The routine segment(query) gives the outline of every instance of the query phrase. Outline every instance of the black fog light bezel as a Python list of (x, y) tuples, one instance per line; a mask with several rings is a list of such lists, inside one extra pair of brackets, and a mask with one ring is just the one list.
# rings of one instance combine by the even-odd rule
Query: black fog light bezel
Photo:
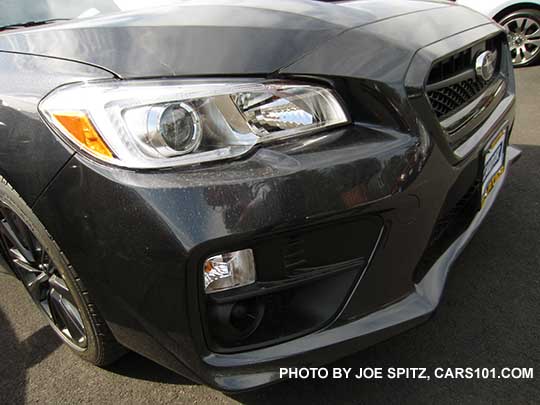
[[(226, 354), (253, 350), (273, 345), (297, 338), (324, 328), (335, 319), (342, 309), (361, 276), (368, 266), (383, 234), (384, 224), (382, 218), (376, 215), (358, 215), (354, 217), (336, 219), (277, 233), (271, 233), (260, 236), (246, 235), (239, 237), (214, 240), (197, 249), (197, 260), (193, 261), (197, 272), (198, 291), (197, 295), (199, 324), (206, 346), (203, 350)], [(343, 226), (349, 229), (361, 229), (365, 233), (359, 244), (364, 240), (363, 254), (351, 259), (313, 269), (293, 279), (268, 280), (269, 268), (261, 272), (260, 263), (268, 257), (268, 251), (263, 254), (263, 246), (272, 247), (282, 238), (290, 239), (292, 235), (313, 235), (326, 236), (326, 230)], [(294, 292), (299, 294), (291, 299), (302, 301), (303, 308), (310, 308), (307, 312), (317, 314), (310, 324), (304, 318), (297, 322), (289, 321), (289, 325), (298, 323), (298, 328), (282, 329), (288, 332), (283, 335), (256, 340), (257, 335), (254, 330), (245, 335), (246, 341), (231, 341), (216, 337), (209, 322), (210, 312), (209, 305), (226, 305), (235, 302), (257, 299), (258, 305), (264, 305), (263, 313), (271, 319), (272, 313), (268, 305), (276, 305), (275, 301), (287, 299), (287, 294)], [(250, 285), (205, 295), (203, 280), (200, 276), (202, 267), (207, 257), (227, 252), (249, 248), (253, 250), (256, 263), (257, 281)], [(332, 291), (330, 303), (321, 302), (320, 297), (328, 294), (328, 290)], [(303, 313), (300, 309), (294, 314), (302, 319)], [(274, 273), (269, 277), (277, 277)], [(320, 308), (328, 308), (319, 312)]]

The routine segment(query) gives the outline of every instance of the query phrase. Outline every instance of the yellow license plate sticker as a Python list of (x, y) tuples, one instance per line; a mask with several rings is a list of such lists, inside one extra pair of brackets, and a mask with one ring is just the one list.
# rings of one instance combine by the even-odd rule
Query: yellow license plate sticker
[(484, 161), (482, 183), (482, 205), (484, 204), (497, 182), (502, 176), (505, 170), (506, 135), (508, 130), (504, 128), (490, 141), (484, 152)]

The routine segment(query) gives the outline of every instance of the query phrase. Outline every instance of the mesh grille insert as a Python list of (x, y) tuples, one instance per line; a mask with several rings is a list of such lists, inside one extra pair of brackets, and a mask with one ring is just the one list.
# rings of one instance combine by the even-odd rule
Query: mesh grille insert
[(438, 118), (444, 117), (456, 111), (473, 99), (487, 87), (489, 83), (479, 79), (467, 79), (440, 89), (435, 90), (428, 92), (428, 96), (433, 109)]

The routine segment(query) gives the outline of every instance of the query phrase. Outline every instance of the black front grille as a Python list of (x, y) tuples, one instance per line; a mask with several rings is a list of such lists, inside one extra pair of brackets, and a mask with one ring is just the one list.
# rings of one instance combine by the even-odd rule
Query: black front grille
[(500, 60), (500, 37), (495, 37), (474, 45), (474, 46), (453, 54), (436, 63), (432, 68), (429, 75), (427, 83), (427, 95), (433, 110), (439, 120), (441, 120), (451, 115), (469, 103), (486, 89), (491, 82), (487, 82), (475, 76), (474, 65), (476, 57), (485, 50), (489, 50), (498, 54)]
[(473, 99), (485, 89), (490, 84), (481, 79), (467, 79), (457, 83), (435, 90), (427, 92), (432, 107), (436, 115), (439, 119), (452, 114)]

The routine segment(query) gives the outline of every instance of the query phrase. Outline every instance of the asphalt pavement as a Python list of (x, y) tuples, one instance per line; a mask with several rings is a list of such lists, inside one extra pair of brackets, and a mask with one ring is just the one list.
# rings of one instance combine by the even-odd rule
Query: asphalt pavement
[(505, 187), (481, 228), (454, 266), (449, 278), (442, 303), (430, 321), (412, 330), (333, 364), (328, 367), (425, 367), (433, 371), (436, 367), (481, 367), (494, 368), (513, 367), (534, 368), (534, 379), (466, 379), (408, 380), (404, 379), (358, 380), (300, 380), (284, 382), (259, 391), (232, 396), (193, 383), (135, 354), (130, 353), (108, 369), (100, 369), (82, 361), (59, 342), (16, 280), (0, 275), (0, 404), (45, 403), (130, 403), (242, 403), (251, 404), (300, 403), (472, 403), (540, 403), (540, 397), (540, 66), (518, 70), (518, 116), (511, 141), (523, 149), (522, 159), (513, 167)]

